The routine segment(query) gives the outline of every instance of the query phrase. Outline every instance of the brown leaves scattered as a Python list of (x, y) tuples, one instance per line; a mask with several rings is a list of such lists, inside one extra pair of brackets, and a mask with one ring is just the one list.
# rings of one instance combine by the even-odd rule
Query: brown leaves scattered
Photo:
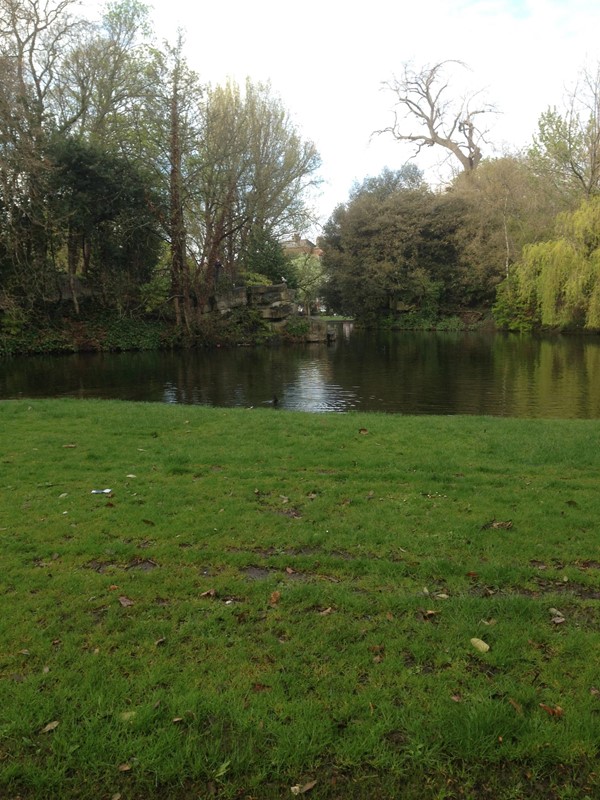
[(40, 732), (44, 734), (49, 733), (55, 730), (59, 726), (60, 722), (56, 720), (47, 724)]
[(129, 598), (125, 596), (120, 596), (118, 599), (121, 606), (124, 607), (130, 607), (134, 605), (134, 601)]
[(269, 599), (269, 605), (272, 607), (276, 607), (279, 602), (281, 598), (281, 593), (278, 591), (273, 591)]

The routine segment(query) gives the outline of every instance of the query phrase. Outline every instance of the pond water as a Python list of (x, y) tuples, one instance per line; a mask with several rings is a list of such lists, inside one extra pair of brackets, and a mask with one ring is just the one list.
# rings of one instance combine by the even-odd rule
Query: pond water
[(0, 361), (0, 399), (27, 397), (88, 397), (218, 406), (267, 407), (315, 412), (337, 412), (363, 410), (408, 414), (480, 414), (517, 417), (600, 418), (600, 336), (536, 337), (525, 335), (473, 333), (396, 332), (374, 333), (355, 331), (350, 323), (339, 324), (336, 343), (255, 348), (223, 348), (190, 352), (98, 354), (13, 358)]

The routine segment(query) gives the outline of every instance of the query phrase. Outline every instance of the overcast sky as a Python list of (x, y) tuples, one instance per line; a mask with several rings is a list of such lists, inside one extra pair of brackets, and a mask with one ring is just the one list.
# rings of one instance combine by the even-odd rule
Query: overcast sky
[[(386, 136), (371, 138), (372, 132), (392, 123), (393, 95), (382, 89), (382, 82), (401, 74), (404, 61), (419, 67), (454, 58), (468, 64), (456, 93), (471, 87), (482, 91), (501, 113), (489, 119), (490, 135), (496, 153), (521, 147), (530, 142), (540, 113), (551, 105), (562, 106), (566, 87), (573, 84), (585, 63), (595, 68), (600, 56), (600, 0), (369, 0), (360, 3), (349, 0), (220, 0), (153, 0), (152, 15), (158, 35), (173, 40), (178, 26), (185, 32), (187, 58), (204, 82), (219, 83), (230, 77), (243, 84), (247, 75), (255, 80), (269, 80), (305, 137), (314, 141), (322, 157), (324, 184), (318, 206), (324, 221), (338, 203), (346, 201), (353, 182), (378, 173), (386, 166), (397, 169), (412, 155), (409, 147)], [(440, 173), (432, 149), (426, 159), (416, 161), (433, 183)], [(485, 155), (495, 154), (490, 144)]]

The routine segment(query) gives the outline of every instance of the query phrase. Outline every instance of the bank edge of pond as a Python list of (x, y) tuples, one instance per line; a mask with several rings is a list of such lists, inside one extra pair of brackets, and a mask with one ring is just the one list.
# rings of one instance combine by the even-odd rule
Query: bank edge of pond
[(494, 331), (496, 327), (491, 315), (484, 310), (453, 314), (435, 319), (418, 314), (408, 314), (401, 318), (350, 320), (342, 316), (328, 316), (309, 318), (300, 316), (289, 318), (284, 325), (274, 326), (260, 316), (255, 310), (242, 308), (225, 315), (217, 313), (206, 314), (192, 334), (176, 326), (173, 320), (147, 316), (125, 316), (115, 312), (90, 310), (78, 318), (58, 311), (54, 316), (33, 313), (19, 321), (0, 320), (0, 356), (63, 354), (91, 352), (158, 351), (191, 349), (201, 347), (253, 346), (328, 340), (331, 336), (331, 325), (350, 321), (362, 329), (456, 332), (475, 330)]

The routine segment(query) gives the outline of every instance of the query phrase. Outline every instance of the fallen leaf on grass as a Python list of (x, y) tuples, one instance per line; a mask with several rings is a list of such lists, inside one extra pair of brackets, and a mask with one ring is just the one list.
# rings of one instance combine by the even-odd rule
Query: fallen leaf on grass
[(285, 572), (289, 575), (295, 574), (295, 570), (290, 567), (286, 567)]
[(317, 782), (318, 781), (314, 780), (303, 785), (296, 785), (291, 787), (292, 794), (297, 795), (305, 794), (313, 789)]
[(121, 800), (122, 797), (121, 793), (117, 793), (113, 795), (112, 794), (111, 800)]
[(281, 597), (281, 593), (278, 591), (274, 591), (270, 596), (269, 600), (269, 604), (271, 607), (275, 607), (279, 602)]
[(49, 723), (41, 730), (41, 733), (48, 733), (53, 731), (60, 725), (59, 721), (53, 721)]
[(490, 650), (490, 646), (484, 641), (475, 637), (470, 639), (471, 644), (477, 651), (481, 653), (485, 653)]
[(267, 685), (260, 683), (254, 683), (252, 686), (252, 691), (256, 693), (258, 693), (271, 690), (271, 687)]
[(216, 589), (212, 588), (200, 594), (201, 599), (202, 598), (209, 597), (215, 597), (216, 595)]
[(160, 637), (162, 638), (157, 639), (154, 644), (158, 647), (159, 646), (163, 645), (166, 641), (166, 638), (164, 637)]
[(123, 772), (127, 772), (131, 770), (132, 766), (128, 763), (124, 763), (120, 765), (119, 764), (118, 771)]
[(595, 687), (592, 686), (590, 689), (590, 694), (594, 696), (600, 696), (600, 690)]
[(368, 433), (368, 429), (364, 428), (360, 428), (358, 432), (362, 435), (367, 435)]
[(134, 605), (134, 601), (129, 598), (125, 596), (120, 596), (119, 598), (119, 602), (122, 607), (129, 607)]
[(76, 444), (72, 443), (67, 443), (69, 444), (65, 444), (61, 447), (68, 449), (76, 448), (77, 446)]
[(451, 700), (452, 700), (457, 703), (458, 703), (462, 702), (462, 698), (460, 694), (453, 694), (455, 695), (451, 695)]
[(182, 717), (176, 717), (172, 719), (172, 723), (177, 724), (178, 724), (182, 722), (184, 718)]
[(543, 703), (539, 703), (539, 707), (551, 716), (560, 717), (564, 716), (564, 712), (561, 707), (557, 705), (553, 707), (547, 705)]
[(517, 713), (521, 716), (523, 715), (523, 711), (522, 707), (518, 702), (511, 698), (507, 700)]
[(387, 612), (386, 614), (386, 618), (388, 621), (392, 621), (394, 620), (394, 616), (391, 612)]
[(435, 610), (429, 609), (419, 609), (418, 616), (424, 621), (430, 621), (435, 619), (441, 612)]
[(319, 612), (319, 615), (322, 616), (327, 616), (334, 612), (332, 607), (329, 607)]

